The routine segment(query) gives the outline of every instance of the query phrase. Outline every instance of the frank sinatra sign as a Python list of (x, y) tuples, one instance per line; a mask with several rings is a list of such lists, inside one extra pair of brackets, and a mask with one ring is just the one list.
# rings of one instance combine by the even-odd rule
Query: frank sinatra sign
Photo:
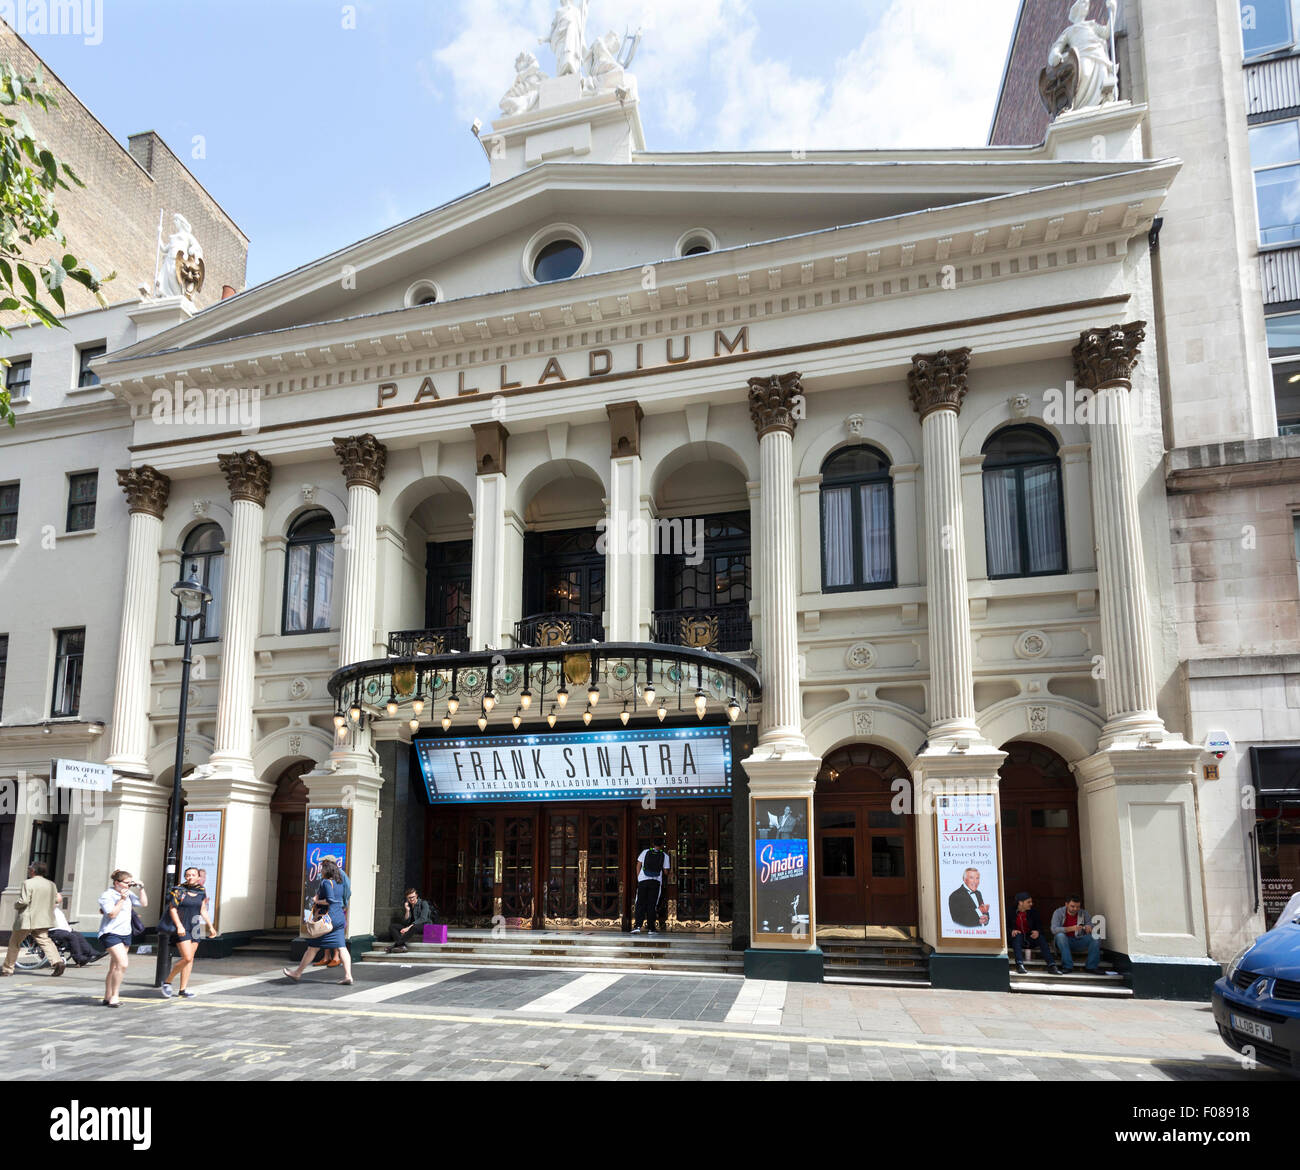
[(653, 791), (659, 798), (725, 796), (731, 791), (730, 727), (708, 727), (603, 731), (416, 740), (416, 751), (429, 803), (574, 799), (635, 799)]

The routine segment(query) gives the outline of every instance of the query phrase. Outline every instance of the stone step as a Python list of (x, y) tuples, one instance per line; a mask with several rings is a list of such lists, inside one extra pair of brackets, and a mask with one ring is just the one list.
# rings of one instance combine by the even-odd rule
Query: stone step
[(826, 977), (864, 978), (873, 979), (894, 979), (911, 984), (921, 981), (929, 982), (928, 966), (900, 966), (883, 963), (864, 962), (851, 964), (834, 964), (827, 962), (825, 966)]
[(1080, 997), (1111, 998), (1131, 998), (1133, 994), (1132, 988), (1127, 986), (1118, 979), (1112, 978), (1104, 980), (1088, 976), (1027, 976), (1013, 975), (1010, 982), (1011, 992), (1065, 995)]
[(928, 976), (922, 975), (912, 978), (895, 975), (887, 976), (853, 975), (831, 974), (827, 973), (824, 977), (824, 982), (828, 984), (857, 985), (864, 985), (888, 987), (930, 987)]
[(363, 955), (363, 962), (435, 967), (557, 967), (575, 970), (656, 971), (686, 973), (742, 975), (744, 958), (739, 956), (734, 960), (651, 956), (631, 956), (591, 953), (580, 955), (516, 954), (487, 950), (455, 954), (441, 953), (429, 955), (402, 954), (390, 955), (380, 952), (369, 952)]

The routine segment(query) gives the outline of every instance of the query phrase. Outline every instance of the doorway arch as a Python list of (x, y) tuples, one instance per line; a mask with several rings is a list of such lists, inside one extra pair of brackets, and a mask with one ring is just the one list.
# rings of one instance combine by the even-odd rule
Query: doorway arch
[(853, 743), (838, 748), (824, 758), (817, 780), (814, 798), (817, 918), (819, 930), (860, 932), (869, 927), (897, 927), (913, 933), (918, 923), (914, 815), (895, 811), (896, 781), (910, 781), (910, 773), (900, 759), (887, 749), (870, 743)]
[(1045, 923), (1072, 893), (1083, 894), (1077, 784), (1067, 760), (1042, 744), (1017, 740), (1002, 746), (1007, 756), (999, 770), (1004, 882), (1008, 902), (1021, 890), (1032, 894)]
[(288, 765), (280, 775), (270, 805), (270, 813), (279, 817), (279, 837), (274, 921), (277, 928), (297, 926), (303, 910), (306, 847), (305, 818), (308, 801), (308, 789), (301, 777), (316, 767), (312, 760), (301, 760)]

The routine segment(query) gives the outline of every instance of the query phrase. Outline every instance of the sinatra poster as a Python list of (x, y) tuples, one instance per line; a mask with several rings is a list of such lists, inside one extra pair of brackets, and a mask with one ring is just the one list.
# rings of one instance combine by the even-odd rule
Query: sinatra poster
[(996, 799), (993, 793), (944, 794), (936, 799), (937, 858), (941, 930), (941, 938), (1001, 942), (1003, 928), (999, 880)]
[(193, 866), (205, 872), (204, 885), (209, 903), (208, 912), (214, 926), (218, 925), (223, 811), (185, 811), (183, 819), (181, 849), (182, 869)]
[(725, 797), (731, 790), (730, 726), (692, 727), (417, 739), (416, 751), (428, 801), (433, 804), (479, 801), (525, 801), (567, 799), (637, 799), (651, 792), (660, 797)]
[(806, 939), (810, 926), (810, 860), (807, 798), (754, 799), (755, 845), (755, 936), (780, 936)]
[(315, 898), (321, 880), (321, 864), (325, 858), (332, 857), (342, 870), (346, 871), (350, 830), (350, 814), (347, 809), (335, 807), (331, 808), (311, 808), (307, 809), (304, 893), (304, 907)]

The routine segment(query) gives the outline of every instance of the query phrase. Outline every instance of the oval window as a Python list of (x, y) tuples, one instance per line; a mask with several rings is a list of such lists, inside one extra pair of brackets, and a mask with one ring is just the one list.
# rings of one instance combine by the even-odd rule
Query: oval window
[(571, 278), (581, 268), (584, 258), (583, 248), (572, 240), (565, 238), (550, 242), (538, 252), (533, 265), (533, 276), (539, 284)]

